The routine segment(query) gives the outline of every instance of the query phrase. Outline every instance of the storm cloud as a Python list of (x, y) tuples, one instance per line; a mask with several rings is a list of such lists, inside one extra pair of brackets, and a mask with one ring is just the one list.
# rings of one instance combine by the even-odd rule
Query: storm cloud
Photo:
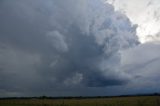
[(79, 94), (85, 91), (87, 92), (90, 88), (122, 85), (126, 84), (132, 78), (128, 73), (120, 69), (121, 65), (121, 51), (134, 47), (139, 44), (136, 34), (136, 26), (132, 25), (128, 18), (123, 14), (119, 12), (115, 12), (113, 7), (108, 4), (104, 4), (104, 1), (98, 0), (44, 0), (13, 0), (6, 0), (0, 2), (0, 75), (0, 96), (16, 96), (50, 94), (52, 91), (52, 95), (75, 95), (75, 92), (81, 88)]
[(159, 71), (160, 67), (159, 65), (160, 59), (159, 50), (160, 45), (159, 42), (159, 38), (160, 26), (159, 28), (160, 19), (159, 21), (160, 14), (159, 10), (160, 6), (159, 0), (111, 0), (107, 0), (105, 1), (113, 5), (116, 11), (120, 11), (125, 14), (130, 19), (132, 23), (137, 24), (137, 35), (141, 44), (133, 48), (132, 48), (122, 51), (121, 56), (121, 69), (132, 76), (131, 82), (126, 85), (127, 89), (127, 91), (129, 91), (133, 93), (147, 93), (152, 92), (150, 93), (156, 92), (160, 92), (159, 89), (160, 89), (158, 80), (160, 75)]

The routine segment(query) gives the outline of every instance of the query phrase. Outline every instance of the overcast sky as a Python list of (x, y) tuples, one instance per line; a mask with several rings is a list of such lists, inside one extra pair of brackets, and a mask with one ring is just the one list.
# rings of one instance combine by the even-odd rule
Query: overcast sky
[(160, 75), (159, 67), (160, 59), (160, 51), (159, 34), (160, 28), (158, 27), (160, 22), (158, 9), (160, 5), (157, 5), (158, 0), (144, 0), (140, 1), (136, 0), (67, 0), (1, 0), (0, 3), (0, 97), (25, 96), (40, 96), (44, 95), (49, 96), (77, 96), (116, 95), (142, 93), (151, 93), (160, 91), (160, 82), (158, 82)]

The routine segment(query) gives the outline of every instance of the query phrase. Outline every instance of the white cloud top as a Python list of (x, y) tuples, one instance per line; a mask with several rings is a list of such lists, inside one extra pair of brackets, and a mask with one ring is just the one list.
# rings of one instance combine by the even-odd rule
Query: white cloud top
[(133, 24), (137, 24), (138, 25), (137, 30), (137, 35), (139, 36), (139, 40), (143, 43), (153, 41), (160, 41), (160, 33), (159, 35), (160, 29), (160, 1), (158, 0), (108, 0), (106, 1), (113, 5), (114, 5), (115, 9), (124, 13), (127, 15)]

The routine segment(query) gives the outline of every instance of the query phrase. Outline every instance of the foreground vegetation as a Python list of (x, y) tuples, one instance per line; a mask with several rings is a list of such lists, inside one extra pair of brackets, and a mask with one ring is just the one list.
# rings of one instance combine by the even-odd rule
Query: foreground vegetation
[(160, 96), (138, 96), (136, 97), (122, 97), (104, 98), (90, 98), (86, 99), (82, 98), (64, 99), (45, 99), (47, 98), (39, 99), (32, 98), (28, 99), (1, 99), (0, 102), (0, 106), (160, 106)]

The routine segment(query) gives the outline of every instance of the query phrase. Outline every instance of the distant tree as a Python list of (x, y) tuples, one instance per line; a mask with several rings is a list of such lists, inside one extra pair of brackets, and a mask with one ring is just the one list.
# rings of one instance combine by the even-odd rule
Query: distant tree
[(44, 95), (39, 98), (41, 99), (47, 99), (47, 96)]
[(160, 93), (155, 93), (152, 95), (158, 96), (159, 94)]

